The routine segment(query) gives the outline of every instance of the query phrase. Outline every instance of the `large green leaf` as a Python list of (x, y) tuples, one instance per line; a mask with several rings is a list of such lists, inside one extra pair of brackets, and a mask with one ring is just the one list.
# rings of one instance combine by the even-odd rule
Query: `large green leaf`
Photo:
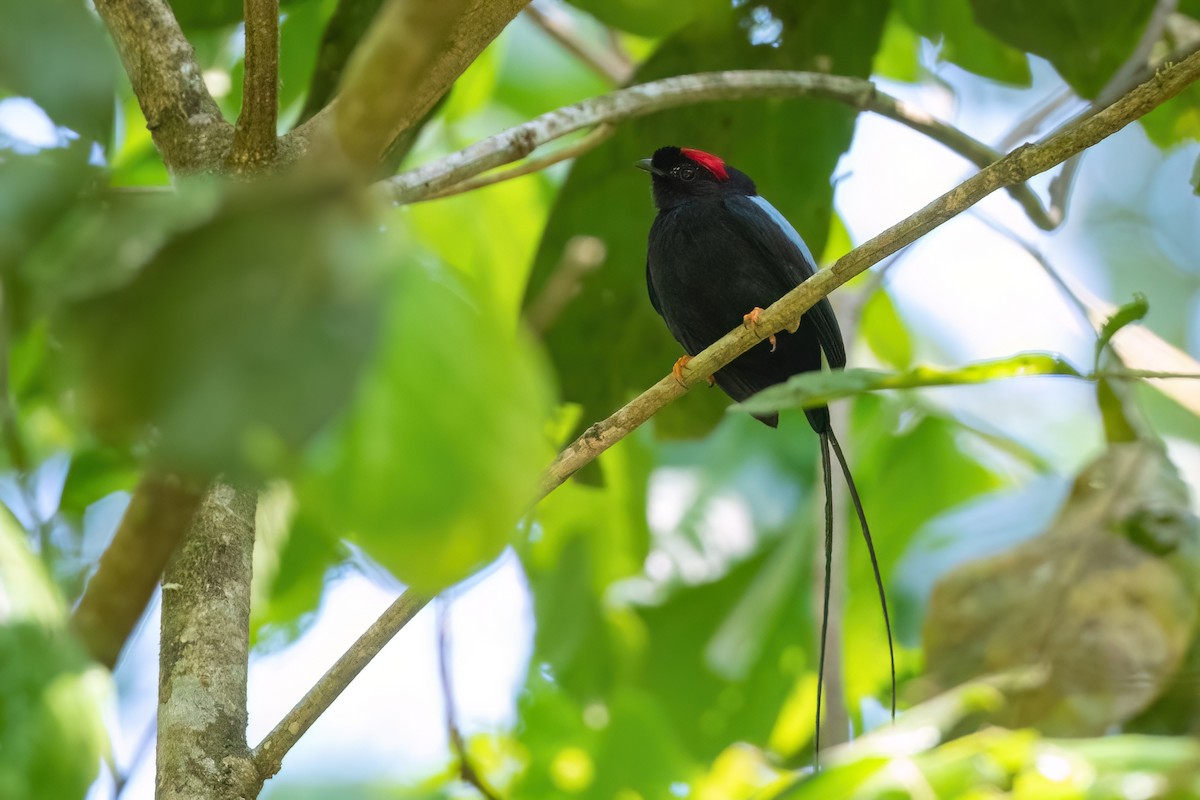
[(970, 0), (975, 18), (982, 26), (1006, 43), (1049, 60), (1068, 84), (1083, 97), (1093, 98), (1129, 56), (1144, 29), (1155, 0)]
[[(379, 253), (384, 240), (350, 200), (317, 188), (286, 185), (233, 190), (199, 223), (174, 235), (146, 234), (151, 250), (134, 247), (137, 237), (114, 235), (116, 269), (126, 271), (124, 283), (59, 308), (58, 326), (77, 373), (81, 408), (97, 433), (111, 442), (128, 443), (155, 428), (158, 457), (184, 470), (241, 472), (278, 469), (281, 458), (300, 446), (346, 404), (375, 339), (379, 304)], [(61, 282), (63, 292), (72, 292), (69, 269)], [(142, 220), (142, 228), (153, 231), (157, 223), (153, 217)], [(129, 265), (148, 258), (147, 266), (129, 271)], [(89, 220), (102, 229), (103, 215)]]
[(1031, 76), (1028, 59), (1025, 53), (1002, 42), (976, 23), (968, 0), (943, 0), (931, 3), (923, 0), (896, 0), (895, 7), (902, 18), (918, 32), (936, 44), (940, 44), (938, 55), (939, 60), (950, 62), (971, 72), (992, 79), (1024, 86), (1030, 85)]
[[(556, 266), (568, 239), (581, 233), (600, 237), (608, 247), (607, 265), (584, 283), (583, 294), (568, 307), (546, 338), (566, 398), (583, 404), (585, 424), (606, 415), (667, 372), (680, 353), (647, 299), (644, 276), (646, 237), (654, 215), (646, 176), (632, 168), (632, 163), (668, 143), (714, 151), (755, 178), (760, 191), (791, 220), (815, 251), (821, 253), (831, 217), (831, 176), (853, 133), (854, 111), (820, 100), (767, 100), (708, 104), (666, 112), (624, 125), (615, 137), (576, 162), (553, 210), (537, 257), (528, 297), (536, 296)], [(706, 70), (744, 68), (819, 70), (866, 77), (881, 36), (887, 5), (879, 0), (801, 2), (797, 0), (776, 0), (733, 8), (715, 17), (698, 20), (669, 39), (638, 72), (637, 81)], [(656, 417), (660, 430), (693, 435), (717, 421), (724, 398), (716, 392), (697, 391)]]
[[(1160, 147), (1166, 149), (1182, 142), (1200, 140), (1200, 86), (1193, 84), (1176, 97), (1158, 107), (1140, 120), (1149, 138)], [(1200, 186), (1200, 181), (1193, 177), (1193, 186)]]
[(69, 127), (90, 140), (106, 140), (111, 130), (116, 83), (116, 59), (109, 42), (98, 21), (81, 0), (43, 0), (39, 3), (20, 0), (0, 0), (0, 90), (31, 97), (56, 123)]
[(431, 593), (465, 577), (495, 557), (514, 538), (519, 518), (535, 494), (537, 476), (552, 454), (543, 430), (550, 400), (542, 365), (532, 348), (487, 305), (477, 303), (446, 274), (430, 274), (412, 261), (405, 266), (391, 308), (381, 347), (345, 423), (315, 450), (307, 477), (300, 483), (301, 507), (312, 510), (329, 530), (346, 533), (399, 578), (421, 593)]
[(570, 0), (571, 4), (593, 15), (607, 25), (643, 36), (662, 36), (677, 30), (698, 17), (720, 10), (724, 4), (721, 0), (693, 0), (687, 3), (680, 3), (673, 0)]

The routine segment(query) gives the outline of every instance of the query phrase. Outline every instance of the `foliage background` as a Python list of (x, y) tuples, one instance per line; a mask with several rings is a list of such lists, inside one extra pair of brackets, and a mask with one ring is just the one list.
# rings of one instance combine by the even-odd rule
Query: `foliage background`
[[(770, 100), (702, 105), (634, 121), (572, 164), (468, 194), (381, 212), (250, 195), (205, 183), (174, 196), (107, 189), (166, 186), (169, 178), (102, 31), (78, 3), (0, 4), (0, 244), (8, 360), (0, 572), (0, 736), (29, 738), (0, 757), (0, 795), (112, 797), (111, 769), (130, 778), (122, 797), (150, 796), (157, 622), (153, 610), (110, 681), (53, 631), (81, 590), (146, 463), (145, 424), (156, 427), (155, 453), (174, 464), (271, 480), (258, 512), (250, 739), (262, 735), (404, 583), (427, 591), (473, 576), (452, 592), (452, 668), (472, 760), (507, 797), (752, 797), (810, 759), (815, 682), (816, 443), (795, 412), (775, 432), (725, 408), (718, 392), (694, 391), (604, 456), (587, 481), (563, 485), (514, 530), (539, 470), (569, 436), (659, 378), (679, 353), (644, 297), (644, 240), (652, 215), (645, 178), (628, 166), (666, 142), (712, 150), (751, 174), (827, 263), (964, 177), (967, 164), (897, 125), (818, 101)], [(1087, 368), (1094, 339), (1030, 256), (990, 222), (1034, 243), (1061, 274), (1114, 304), (1142, 291), (1152, 308), (1145, 324), (1169, 343), (1200, 355), (1200, 213), (1192, 191), (1200, 102), (1195, 88), (1085, 158), (1066, 225), (1051, 235), (1034, 230), (1007, 197), (995, 197), (837, 294), (854, 365), (899, 368), (1051, 349)], [(724, 68), (802, 69), (861, 76), (992, 143), (1065, 85), (1074, 93), (1052, 121), (1084, 106), (1128, 56), (1154, 3), (835, 1), (579, 2), (546, 5), (595, 47), (610, 47), (610, 30), (636, 66), (633, 81)], [(922, 697), (921, 629), (934, 582), (959, 562), (1008, 549), (1049, 524), (1078, 470), (1105, 447), (1092, 387), (1047, 378), (859, 397), (844, 404), (844, 438), (874, 529), (898, 630), (902, 707)], [(266, 791), (269, 797), (468, 796), (445, 743), (432, 608), (415, 621), (307, 737)], [(1031, 732), (984, 731), (913, 762), (937, 796), (964, 796), (989, 782), (1023, 797), (1117, 796), (1131, 775), (1153, 775), (1155, 793), (1197, 780), (1200, 757), (1191, 741), (1055, 744)], [(520, 17), (458, 81), (405, 162), (416, 165), (527, 118), (613, 87)], [(854, 732), (885, 721), (887, 663), (866, 554), (853, 542), (846, 568), (844, 687)], [(173, 3), (225, 115), (236, 117), (241, 89), (240, 3)], [(283, 2), (280, 86), (281, 127), (300, 119), (334, 0)], [(519, 325), (520, 315), (577, 235), (601, 238), (608, 258), (539, 342)], [(1179, 468), (1200, 486), (1200, 421), (1148, 386), (1137, 397)], [(837, 796), (869, 778), (884, 793), (890, 774), (870, 757), (826, 774), (796, 796)], [(1200, 7), (1183, 2), (1179, 25), (1200, 26)], [(1189, 719), (1146, 730), (1194, 733)]]

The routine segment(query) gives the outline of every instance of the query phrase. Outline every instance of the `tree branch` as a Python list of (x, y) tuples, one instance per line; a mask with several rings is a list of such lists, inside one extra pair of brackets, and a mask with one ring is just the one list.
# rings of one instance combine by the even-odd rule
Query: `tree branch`
[[(681, 106), (710, 101), (770, 97), (822, 97), (885, 116), (936, 140), (981, 168), (999, 159), (1001, 154), (955, 128), (876, 89), (871, 82), (860, 79), (815, 73), (775, 71), (729, 71), (678, 76), (622, 89), (541, 115), (533, 120), (476, 143), (442, 159), (401, 174), (385, 182), (384, 191), (394, 202), (407, 203), (427, 198), (480, 173), (525, 157), (540, 145), (573, 132), (603, 123), (610, 124)], [(1038, 227), (1053, 227), (1037, 196), (1023, 184), (1007, 188)]]
[(279, 772), (283, 757), (360, 672), (383, 648), (429, 601), (406, 590), (331, 667), (305, 696), (275, 727), (252, 752), (253, 763), (263, 781)]
[(633, 75), (633, 65), (616, 51), (597, 48), (579, 36), (578, 32), (571, 26), (565, 14), (557, 14), (544, 12), (534, 5), (530, 4), (525, 8), (525, 14), (540, 28), (600, 77), (615, 85), (624, 85)]
[[(998, 189), (1023, 183), (1104, 139), (1176, 95), (1200, 76), (1200, 54), (1195, 54), (1179, 64), (1168, 67), (1112, 105), (1090, 117), (1071, 124), (1038, 143), (1022, 147), (978, 173), (912, 215), (846, 254), (828, 269), (820, 271), (772, 305), (762, 315), (755, 332), (740, 326), (691, 359), (684, 371), (686, 385), (701, 382), (766, 337), (786, 329), (821, 298), (882, 259), (958, 215)], [(660, 409), (688, 390), (669, 374), (605, 420), (593, 424), (557, 457), (543, 475), (539, 500), (586, 464), (647, 420)]]
[(173, 477), (148, 473), (137, 486), (112, 542), (101, 556), (98, 566), (72, 616), (72, 627), (94, 659), (110, 669), (114, 668), (122, 648), (148, 603), (169, 559), (184, 535), (200, 503), (201, 492)]
[(194, 51), (186, 39), (169, 7), (161, 0), (95, 0), (96, 10), (110, 31), (156, 145), (170, 172), (184, 174), (220, 169), (233, 137), (233, 128), (224, 118), (204, 84)]
[(169, 565), (163, 587), (156, 770), (156, 800), (220, 800), (257, 797), (262, 781), (253, 767), (246, 742), (248, 653), (251, 573), (257, 493), (218, 483), (207, 492), (186, 540)]
[(348, 64), (339, 95), (334, 101), (284, 139), (289, 147), (305, 148), (331, 126), (342, 149), (359, 167), (371, 168), (392, 140), (419, 121), (529, 0), (388, 0)]
[(279, 0), (244, 0), (245, 42), (243, 97), (242, 109), (237, 121), (229, 161), (235, 171), (247, 170), (270, 163), (275, 157), (277, 141), (276, 129), (278, 108)]

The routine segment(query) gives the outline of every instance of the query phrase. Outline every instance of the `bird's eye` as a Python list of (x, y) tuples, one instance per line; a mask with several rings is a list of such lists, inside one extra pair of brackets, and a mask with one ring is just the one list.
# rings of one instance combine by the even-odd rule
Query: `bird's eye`
[(690, 181), (695, 178), (696, 172), (694, 168), (687, 166), (679, 168), (678, 173), (679, 178), (685, 181)]

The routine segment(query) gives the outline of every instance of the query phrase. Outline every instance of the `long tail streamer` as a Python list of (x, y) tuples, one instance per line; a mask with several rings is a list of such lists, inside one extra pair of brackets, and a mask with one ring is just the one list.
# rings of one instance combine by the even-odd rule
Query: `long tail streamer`
[(825, 580), (821, 630), (814, 745), (814, 763), (819, 769), (821, 703), (824, 679), (825, 657), (829, 615), (832, 556), (833, 506), (831, 479), (832, 475), (830, 452), (831, 447), (838, 461), (859, 520), (864, 540), (867, 547), (880, 600), (888, 643), (891, 687), (891, 716), (894, 721), (896, 710), (896, 677), (894, 647), (886, 595), (875, 549), (859, 494), (843, 451), (831, 428), (830, 428), (820, 435), (822, 468), (825, 487)]

